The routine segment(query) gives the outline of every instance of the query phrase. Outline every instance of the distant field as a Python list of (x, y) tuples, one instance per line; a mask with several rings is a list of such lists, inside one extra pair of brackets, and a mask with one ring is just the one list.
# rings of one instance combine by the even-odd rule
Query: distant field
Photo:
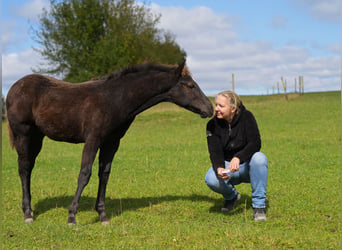
[(242, 197), (235, 210), (227, 215), (219, 213), (223, 200), (220, 196), (210, 191), (204, 182), (204, 176), (210, 164), (205, 135), (205, 127), (208, 120), (169, 103), (160, 104), (139, 115), (126, 134), (115, 157), (107, 190), (106, 209), (111, 225), (102, 226), (94, 209), (96, 199), (98, 180), (97, 176), (98, 164), (94, 164), (92, 177), (81, 198), (77, 217), (77, 226), (67, 226), (68, 207), (76, 189), (81, 157), (82, 146), (45, 140), (32, 175), (32, 203), (35, 221), (31, 224), (24, 224), (21, 206), (21, 186), (17, 171), (16, 152), (9, 148), (6, 123), (2, 123), (2, 221), (1, 240), (3, 249), (112, 249), (116, 248), (163, 249), (177, 248), (184, 249), (341, 249), (342, 195), (342, 121), (340, 92), (308, 93), (301, 97), (291, 94), (288, 103), (282, 95), (264, 96), (242, 96), (245, 107), (253, 112), (258, 122), (262, 138), (262, 150), (269, 160), (268, 204), (267, 221), (263, 223), (253, 222), (249, 183), (236, 186)]

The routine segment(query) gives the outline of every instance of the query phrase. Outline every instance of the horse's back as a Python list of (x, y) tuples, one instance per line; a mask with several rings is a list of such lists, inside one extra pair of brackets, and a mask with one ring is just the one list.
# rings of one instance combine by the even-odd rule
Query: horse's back
[[(32, 74), (24, 77), (16, 82), (9, 91), (6, 101), (8, 121), (14, 132), (21, 134), (25, 126), (28, 130), (37, 129), (42, 133), (55, 140), (71, 142), (84, 142), (86, 135), (86, 131), (84, 131), (86, 127), (93, 127), (89, 123), (97, 117), (104, 113), (102, 110), (106, 109), (108, 105), (103, 105), (99, 93), (102, 93), (99, 87), (103, 81), (97, 80), (74, 84), (68, 83), (54, 78), (36, 74)], [(101, 106), (97, 105), (101, 102)]]
[[(49, 98), (55, 98), (59, 99), (58, 96), (60, 96), (61, 105), (67, 97), (74, 98), (80, 95), (84, 92), (92, 93), (94, 92), (88, 91), (86, 86), (91, 87), (94, 83), (100, 81), (90, 81), (82, 83), (73, 84), (47, 76), (38, 74), (30, 74), (18, 80), (10, 89), (6, 99), (8, 106), (6, 107), (10, 107), (14, 104), (18, 104), (22, 107), (32, 107), (32, 105), (38, 106), (40, 102)], [(55, 102), (58, 100), (54, 100)]]
[(43, 90), (47, 88), (52, 84), (50, 79), (44, 76), (37, 74), (32, 74), (24, 77), (20, 79), (12, 85), (7, 95), (6, 100), (6, 104), (8, 119), (9, 121), (20, 114), (26, 112), (27, 114), (32, 113), (28, 110), (32, 109), (32, 105), (34, 104), (37, 97)]
[(73, 85), (54, 78), (38, 74), (31, 74), (26, 76), (25, 76), (13, 84), (8, 93), (6, 98), (6, 102), (7, 116), (10, 126), (17, 124), (35, 124), (36, 122), (35, 111), (38, 109), (47, 108), (49, 104), (45, 101), (54, 97), (48, 94), (53, 89), (57, 89), (63, 86)]
[(29, 100), (34, 98), (46, 89), (49, 88), (54, 85), (58, 84), (58, 80), (53, 78), (37, 74), (32, 74), (25, 76), (13, 84), (8, 93), (6, 98), (9, 103), (17, 102), (23, 100), (29, 101)]

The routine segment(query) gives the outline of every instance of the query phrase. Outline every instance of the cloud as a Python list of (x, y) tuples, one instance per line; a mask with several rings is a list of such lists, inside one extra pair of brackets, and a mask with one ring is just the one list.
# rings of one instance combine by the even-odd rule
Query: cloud
[(8, 21), (5, 23), (4, 21), (2, 24), (2, 34), (1, 38), (2, 46), (2, 51), (7, 51), (11, 43), (16, 40), (16, 32), (15, 32), (17, 24), (13, 21)]
[(6, 16), (1, 24), (2, 26), (2, 35), (1, 39), (2, 45), (2, 49), (3, 53), (10, 53), (14, 51), (26, 50), (28, 48), (32, 46), (31, 35), (31, 26), (36, 24), (38, 20), (38, 16), (42, 13), (42, 9), (49, 6), (48, 0), (34, 0), (32, 1), (28, 1), (22, 5), (19, 5), (14, 2), (14, 3), (10, 5), (6, 5), (6, 14), (10, 16), (10, 19)]
[(272, 22), (272, 27), (277, 28), (282, 28), (287, 24), (288, 20), (288, 18), (281, 16), (275, 16), (277, 17), (273, 17)]
[(31, 67), (38, 66), (42, 61), (41, 57), (37, 52), (32, 49), (28, 49), (19, 53), (10, 53), (2, 55), (2, 84), (3, 92), (7, 93), (11, 85), (16, 81), (22, 77), (28, 74), (33, 73)]
[(236, 35), (232, 28), (229, 15), (220, 15), (213, 12), (210, 8), (201, 6), (190, 9), (186, 9), (182, 7), (162, 7), (152, 3), (151, 7), (153, 12), (161, 13), (161, 28), (172, 31), (177, 36), (177, 40), (181, 42), (184, 46), (191, 47), (194, 43), (201, 47), (208, 46), (216, 46), (217, 39), (215, 37), (219, 31), (220, 33), (221, 39), (230, 40), (236, 38)]
[(14, 11), (15, 15), (19, 17), (21, 17), (27, 20), (36, 21), (37, 21), (39, 16), (42, 12), (43, 7), (44, 8), (47, 8), (49, 5), (49, 1), (47, 0), (32, 0), (34, 1), (29, 1), (22, 5), (17, 7)]
[(336, 54), (341, 53), (342, 53), (342, 48), (341, 43), (334, 43), (329, 45), (328, 45), (326, 49), (328, 49), (326, 50)]
[(325, 1), (319, 0), (291, 0), (291, 2), (295, 5), (299, 5), (304, 10), (302, 11), (306, 11), (315, 18), (322, 21), (332, 22), (336, 23), (340, 23), (341, 19), (342, 1), (340, 0), (323, 0)]
[(27, 74), (33, 73), (32, 72), (31, 68), (39, 66), (42, 61), (40, 54), (36, 52), (31, 48), (32, 44), (29, 34), (30, 24), (38, 20), (38, 15), (42, 13), (42, 8), (49, 6), (49, 0), (35, 0), (31, 1), (27, 1), (24, 5), (13, 4), (6, 10), (10, 18), (8, 18), (2, 22), (2, 36), (1, 38), (3, 55), (2, 56), (2, 92), (6, 95), (11, 85), (17, 80)]
[[(311, 48), (299, 47), (284, 41), (288, 45), (276, 46), (269, 40), (251, 40), (241, 39), (236, 28), (236, 17), (233, 18), (227, 14), (219, 14), (206, 7), (198, 7), (187, 9), (180, 7), (162, 7), (155, 4), (151, 4), (152, 11), (161, 15), (159, 27), (175, 34), (177, 43), (187, 52), (187, 64), (192, 72), (195, 79), (206, 94), (214, 94), (222, 90), (231, 88), (231, 79), (234, 72), (236, 91), (240, 94), (264, 94), (271, 93), (276, 86), (282, 76), (286, 79), (289, 85), (289, 91), (294, 85), (294, 79), (304, 75), (305, 91), (313, 91), (336, 90), (340, 89), (340, 76), (341, 62), (340, 57), (341, 45), (336, 42), (326, 46), (324, 50), (330, 52), (324, 56), (313, 56)], [(31, 68), (39, 66), (42, 61), (40, 55), (31, 49), (25, 49), (20, 52), (3, 54), (3, 85), (5, 94), (11, 84), (26, 74), (31, 73)], [(8, 28), (4, 29), (2, 40), (9, 44), (16, 38), (10, 30), (14, 23), (9, 23)], [(272, 20), (279, 25), (286, 25), (287, 19)], [(30, 3), (44, 3), (44, 1), (38, 0)], [(317, 5), (320, 1), (314, 1)]]
[[(288, 79), (288, 83), (294, 86), (294, 79), (303, 76), (306, 82), (306, 91), (319, 91), (339, 88), (340, 64), (338, 57), (331, 56), (314, 58), (308, 49), (288, 45), (275, 49), (271, 41), (242, 41), (234, 29), (234, 21), (230, 16), (216, 13), (205, 7), (198, 7), (188, 10), (181, 7), (163, 7), (153, 4), (151, 9), (162, 15), (160, 27), (170, 31), (175, 34), (177, 43), (184, 48), (188, 56), (187, 63), (194, 77), (204, 91), (211, 94), (215, 93), (219, 90), (231, 88), (231, 77), (234, 72), (236, 89), (241, 94), (264, 94), (272, 90), (280, 80), (281, 76)], [(282, 26), (286, 24), (287, 18), (277, 17), (273, 20), (275, 26)], [(335, 43), (330, 49), (339, 49)]]
[(326, 1), (314, 1), (314, 3), (310, 10), (314, 17), (318, 18), (316, 19), (326, 20), (334, 22), (340, 22), (341, 18), (341, 9), (342, 5), (340, 0), (333, 0), (329, 1), (325, 0)]

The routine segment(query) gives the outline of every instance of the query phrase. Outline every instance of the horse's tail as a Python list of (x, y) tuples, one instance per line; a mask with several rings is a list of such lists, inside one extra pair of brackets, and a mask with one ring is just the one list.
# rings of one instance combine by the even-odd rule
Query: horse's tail
[(14, 136), (10, 125), (8, 119), (7, 122), (8, 132), (9, 142), (12, 149), (13, 149), (14, 145)]

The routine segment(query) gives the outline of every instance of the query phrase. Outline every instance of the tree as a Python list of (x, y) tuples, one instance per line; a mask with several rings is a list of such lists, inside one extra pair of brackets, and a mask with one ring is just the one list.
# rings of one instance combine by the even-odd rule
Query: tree
[(156, 28), (161, 15), (153, 15), (150, 9), (144, 5), (138, 4), (133, 0), (68, 0), (62, 1), (50, 0), (51, 9), (44, 9), (40, 19), (39, 26), (34, 32), (34, 38), (42, 48), (35, 49), (49, 62), (49, 67), (34, 69), (40, 73), (61, 74), (65, 80), (73, 82), (85, 81), (93, 77), (102, 76), (130, 65), (146, 61), (170, 64), (179, 62), (187, 55), (175, 41), (173, 35)]

